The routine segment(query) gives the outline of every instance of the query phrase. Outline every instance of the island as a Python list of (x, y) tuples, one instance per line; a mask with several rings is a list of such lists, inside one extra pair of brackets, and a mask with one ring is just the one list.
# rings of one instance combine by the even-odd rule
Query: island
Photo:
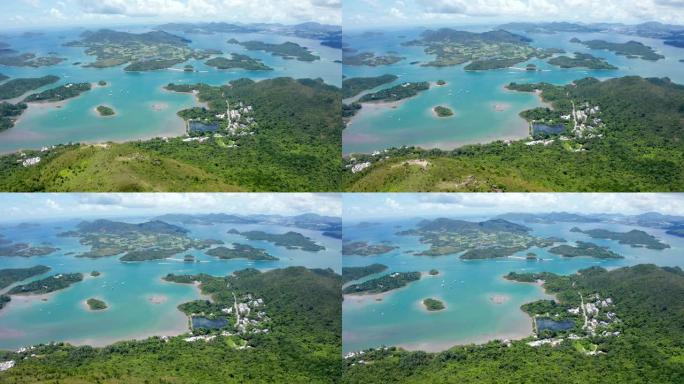
[(232, 53), (231, 58), (219, 57), (212, 58), (205, 62), (206, 65), (214, 67), (218, 69), (242, 69), (256, 71), (266, 71), (274, 69), (264, 64), (261, 60), (255, 59), (249, 56), (241, 54)]
[(95, 298), (88, 298), (86, 302), (90, 310), (94, 311), (98, 311), (107, 309), (108, 308), (107, 304), (103, 301)]
[(6, 102), (0, 102), (0, 132), (9, 129), (13, 127), (16, 121), (23, 113), (28, 107), (26, 103), (21, 103), (13, 104)]
[(100, 80), (99, 82), (98, 80), (98, 85), (101, 87), (107, 86), (109, 84), (104, 80)]
[(13, 244), (0, 246), (0, 257), (24, 257), (26, 258), (40, 256), (45, 256), (55, 252), (60, 249), (54, 247), (45, 245), (41, 246), (34, 246), (27, 243), (15, 243)]
[(0, 269), (0, 290), (1, 290), (17, 282), (36, 276), (43, 274), (51, 270), (51, 268), (43, 265), (37, 265), (37, 266), (25, 268), (14, 268)]
[(427, 311), (440, 311), (446, 308), (443, 302), (439, 300), (432, 298), (427, 298), (422, 301), (422, 303)]
[(240, 232), (234, 229), (227, 232), (231, 234), (237, 234), (245, 237), (250, 240), (259, 241), (266, 241), (276, 245), (286, 247), (287, 249), (298, 250), (313, 252), (317, 252), (325, 249), (325, 247), (319, 245), (311, 239), (297, 232), (290, 231), (282, 234), (274, 234), (261, 231), (250, 231)]
[(162, 31), (152, 31), (138, 34), (104, 29), (96, 31), (86, 31), (81, 34), (80, 40), (69, 42), (63, 45), (70, 47), (86, 47), (85, 54), (97, 57), (95, 62), (87, 64), (86, 67), (102, 68), (113, 67), (125, 64), (130, 64), (123, 69), (129, 71), (148, 71), (168, 68), (191, 59), (205, 59), (217, 54), (217, 50), (195, 50), (189, 47), (190, 40)]
[(83, 275), (80, 273), (69, 273), (67, 274), (58, 274), (42, 279), (34, 281), (24, 285), (17, 285), (8, 291), (8, 295), (37, 295), (49, 293), (67, 288), (73, 284), (83, 280)]
[(449, 117), (454, 115), (453, 111), (449, 108), (445, 106), (439, 106), (433, 107), (433, 111), (437, 117), (443, 118), (444, 117)]
[(356, 241), (354, 242), (347, 242), (343, 243), (342, 248), (342, 255), (370, 256), (374, 256), (384, 254), (400, 248), (397, 246), (384, 243), (378, 244), (371, 244), (365, 241)]
[(99, 105), (101, 106), (96, 107), (96, 109), (100, 116), (105, 117), (107, 117), (115, 115), (115, 111), (110, 107), (103, 105)]
[(309, 49), (293, 42), (285, 42), (280, 44), (266, 43), (258, 41), (237, 42), (246, 49), (254, 51), (263, 51), (271, 53), (274, 56), (278, 56), (284, 59), (296, 59), (299, 61), (312, 62), (320, 59), (320, 57), (311, 53)]
[(600, 246), (589, 242), (577, 241), (575, 246), (564, 244), (549, 249), (549, 252), (555, 254), (565, 257), (591, 257), (599, 259), (620, 259), (624, 257), (606, 247)]
[(446, 85), (446, 81), (445, 80), (441, 80), (441, 79), (437, 81), (436, 84), (437, 86), (441, 86)]
[(26, 53), (15, 56), (4, 55), (0, 53), (0, 65), (18, 67), (26, 67), (37, 68), (45, 66), (53, 66), (66, 60), (66, 58), (57, 57), (52, 55), (51, 56), (39, 57), (32, 53)]
[(347, 78), (342, 81), (342, 97), (346, 99), (347, 98), (353, 97), (364, 91), (375, 88), (379, 86), (393, 82), (397, 80), (398, 76), (390, 74), (383, 75), (372, 77), (365, 77)]
[(365, 266), (353, 267), (342, 267), (342, 277), (344, 282), (347, 282), (359, 279), (370, 275), (379, 273), (383, 272), (389, 268), (385, 265), (377, 263)]
[(613, 52), (618, 55), (626, 56), (628, 58), (640, 58), (644, 60), (655, 61), (666, 58), (664, 56), (656, 53), (653, 48), (640, 42), (631, 40), (624, 43), (616, 43), (603, 40), (592, 40), (582, 41), (576, 38), (569, 40), (574, 43), (582, 44), (591, 49), (606, 50)]
[(469, 70), (484, 70), (504, 68), (526, 61), (534, 57), (543, 59), (549, 57), (559, 50), (549, 49), (539, 49), (528, 45), (531, 41), (529, 38), (503, 30), (498, 30), (479, 33), (460, 31), (448, 28), (442, 28), (437, 30), (426, 30), (421, 34), (419, 39), (403, 43), (406, 46), (423, 46), (426, 54), (436, 55), (436, 59), (421, 65), (438, 67), (453, 66), (471, 62), (463, 68)]
[(343, 294), (359, 295), (368, 294), (375, 294), (382, 293), (397, 289), (405, 286), (412, 282), (419, 280), (421, 276), (421, 272), (397, 272), (366, 281), (362, 283), (349, 285), (343, 289)]
[(440, 272), (436, 269), (432, 269), (427, 273), (431, 276), (435, 276), (439, 275)]
[(570, 231), (572, 232), (583, 233), (588, 235), (593, 238), (616, 240), (621, 244), (627, 244), (633, 247), (644, 247), (650, 249), (660, 250), (670, 248), (669, 245), (661, 242), (654, 236), (640, 230), (631, 230), (627, 232), (615, 232), (604, 229), (597, 229), (583, 230), (577, 227), (573, 227)]
[(59, 77), (51, 75), (47, 75), (39, 78), (23, 78), (13, 79), (1, 84), (0, 85), (0, 100), (12, 99), (21, 96), (27, 92), (31, 91), (56, 82), (59, 80)]
[(76, 230), (64, 232), (58, 235), (62, 237), (77, 237), (82, 245), (91, 246), (90, 250), (76, 257), (97, 258), (124, 254), (119, 260), (126, 261), (137, 261), (161, 259), (192, 249), (204, 249), (223, 242), (216, 240), (201, 240), (188, 237), (188, 230), (181, 227), (157, 220), (134, 224), (101, 219), (90, 222), (85, 221), (78, 224)]
[(256, 248), (246, 244), (232, 243), (233, 248), (221, 247), (213, 248), (205, 252), (207, 255), (216, 257), (220, 259), (244, 259), (258, 261), (272, 261), (279, 260), (278, 258), (271, 255), (264, 249)]
[(342, 61), (343, 65), (356, 66), (369, 66), (373, 67), (387, 65), (391, 65), (405, 59), (405, 57), (394, 55), (380, 55), (376, 56), (373, 52), (362, 52), (352, 55), (345, 54)]
[(550, 59), (547, 63), (564, 68), (570, 68), (581, 67), (590, 69), (601, 70), (605, 69), (610, 70), (618, 69), (618, 68), (610, 64), (604, 59), (596, 57), (590, 54), (575, 52), (573, 58), (566, 56), (558, 56)]
[(56, 102), (61, 101), (79, 96), (82, 93), (91, 90), (92, 84), (88, 82), (83, 83), (70, 83), (38, 93), (27, 96), (23, 101), (27, 103), (34, 102)]
[(11, 301), (11, 297), (9, 295), (1, 294), (0, 295), (0, 310), (1, 310)]
[(362, 103), (379, 102), (393, 102), (398, 101), (416, 96), (419, 92), (427, 90), (430, 88), (429, 82), (408, 82), (402, 84), (378, 91), (379, 92), (364, 94), (358, 101)]
[(474, 222), (444, 218), (439, 218), (432, 220), (424, 220), (418, 223), (415, 229), (406, 230), (397, 234), (407, 236), (418, 236), (421, 243), (430, 245), (430, 249), (414, 254), (418, 256), (441, 256), (465, 252), (459, 257), (464, 260), (475, 259), (483, 259), (505, 257), (534, 246), (541, 247), (547, 247), (553, 245), (553, 240), (530, 235), (531, 228), (501, 219), (493, 219), (480, 222)]
[(90, 274), (91, 277), (97, 277), (101, 275), (102, 274), (98, 271), (92, 271)]
[(537, 261), (538, 259), (537, 255), (536, 254), (532, 252), (528, 252), (526, 255), (525, 259), (528, 261)]

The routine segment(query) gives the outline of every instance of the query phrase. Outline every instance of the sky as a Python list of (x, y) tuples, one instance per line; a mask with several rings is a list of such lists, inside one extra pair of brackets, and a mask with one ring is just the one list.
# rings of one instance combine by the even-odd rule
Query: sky
[(684, 22), (684, 0), (506, 0), (343, 0), (343, 23), (345, 28), (370, 28), (379, 26), (468, 24), (493, 24), (511, 21), (527, 22), (532, 21), (617, 22), (632, 24), (648, 21), (657, 21), (667, 23), (680, 24)]
[(274, 214), (290, 216), (306, 213), (314, 213), (330, 216), (341, 216), (341, 203), (339, 194), (281, 193), (252, 193), (248, 194), (232, 193), (105, 193), (1, 193), (0, 200), (4, 215), (0, 217), (0, 221), (9, 222), (28, 222), (42, 219), (120, 217), (145, 217), (168, 213), (182, 213), (195, 214), (208, 213), (251, 214)]
[(507, 193), (503, 194), (489, 193), (454, 193), (450, 194), (432, 193), (415, 194), (411, 193), (370, 193), (368, 194), (343, 194), (343, 220), (355, 221), (394, 218), (486, 216), (512, 212), (521, 213), (567, 212), (585, 214), (599, 213), (632, 214), (639, 214), (647, 212), (658, 212), (664, 214), (684, 216), (684, 194), (650, 193), (617, 194), (613, 193)]
[(339, 25), (341, 21), (341, 0), (2, 0), (0, 7), (0, 23), (5, 28), (28, 28), (62, 26), (113, 25), (138, 24), (154, 24), (175, 21), (219, 21), (248, 23), (253, 22), (276, 22), (290, 24), (313, 21)]

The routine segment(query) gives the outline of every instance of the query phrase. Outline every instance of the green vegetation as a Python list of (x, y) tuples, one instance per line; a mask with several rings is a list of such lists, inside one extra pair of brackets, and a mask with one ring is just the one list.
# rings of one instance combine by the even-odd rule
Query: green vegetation
[(1, 294), (0, 295), (0, 310), (1, 310), (11, 301), (11, 297), (9, 295)]
[(439, 67), (452, 66), (470, 62), (464, 69), (469, 70), (483, 70), (505, 68), (530, 59), (534, 57), (545, 58), (556, 52), (556, 50), (537, 49), (528, 45), (531, 39), (502, 30), (491, 31), (480, 33), (453, 30), (448, 28), (442, 28), (438, 30), (425, 30), (418, 39), (403, 44), (409, 46), (425, 46), (425, 53), (437, 56), (435, 60), (421, 65)]
[(356, 241), (354, 242), (347, 242), (343, 243), (342, 248), (342, 255), (372, 256), (384, 254), (392, 251), (400, 247), (393, 245), (384, 243), (380, 244), (370, 244), (364, 241)]
[(13, 244), (0, 246), (0, 257), (25, 257), (44, 256), (52, 253), (60, 249), (49, 246), (33, 246), (29, 244), (25, 243), (15, 243)]
[[(361, 356), (345, 359), (346, 366), (342, 383), (419, 383), (434, 382), (487, 383), (513, 382), (526, 383), (547, 382), (562, 383), (605, 382), (638, 383), (648, 382), (675, 383), (682, 377), (681, 359), (684, 339), (681, 329), (684, 325), (684, 275), (679, 268), (661, 268), (651, 265), (640, 265), (633, 267), (616, 269), (610, 272), (597, 268), (581, 271), (578, 275), (562, 276), (548, 274), (544, 288), (561, 300), (554, 306), (547, 306), (547, 310), (556, 311), (579, 304), (579, 291), (585, 298), (598, 293), (601, 298), (612, 298), (614, 303), (611, 309), (621, 320), (621, 334), (617, 336), (603, 336), (603, 329), (593, 336), (578, 340), (563, 339), (557, 346), (543, 345), (535, 348), (526, 344), (531, 340), (511, 341), (510, 345), (495, 341), (480, 345), (456, 346), (440, 353), (410, 352), (394, 347), (369, 350)], [(600, 351), (596, 356), (588, 355), (593, 350)]]
[(40, 93), (32, 94), (28, 96), (24, 99), (24, 102), (54, 102), (61, 101), (79, 96), (82, 93), (91, 90), (92, 84), (88, 82), (84, 83), (70, 83), (52, 89), (46, 90)]
[(102, 274), (98, 271), (93, 271), (89, 274), (93, 277), (97, 277), (101, 275)]
[(558, 66), (562, 68), (569, 68), (582, 67), (590, 69), (616, 69), (618, 68), (610, 64), (604, 59), (596, 57), (590, 54), (575, 52), (573, 58), (566, 56), (560, 56), (552, 58), (547, 63)]
[(377, 263), (366, 266), (352, 267), (342, 267), (342, 276), (343, 282), (347, 282), (357, 280), (366, 276), (383, 272), (389, 268), (385, 265)]
[[(196, 332), (213, 332), (213, 340), (188, 342), (184, 340), (188, 335), (163, 339), (154, 337), (139, 341), (124, 341), (102, 348), (87, 346), (74, 346), (62, 343), (38, 346), (34, 349), (21, 353), (6, 351), (0, 353), (1, 361), (16, 360), (16, 366), (3, 373), (3, 381), (30, 384), (44, 383), (58, 376), (61, 383), (144, 383), (233, 384), (253, 382), (286, 383), (331, 383), (339, 381), (342, 366), (341, 351), (341, 277), (328, 270), (311, 270), (300, 267), (261, 272), (254, 270), (237, 271), (234, 276), (220, 277), (201, 275), (188, 277), (200, 281), (202, 292), (211, 296), (211, 303), (218, 308), (231, 307), (234, 302), (234, 294), (240, 300), (249, 296), (263, 300), (264, 309), (250, 312), (250, 318), (257, 318), (259, 312), (264, 310), (270, 320), (264, 322), (270, 332), (247, 333), (223, 337), (219, 331), (201, 329)], [(41, 357), (32, 358), (31, 353)]]
[(341, 291), (345, 294), (375, 294), (389, 291), (403, 287), (414, 281), (420, 280), (421, 276), (421, 272), (396, 272), (384, 276), (366, 281), (362, 283), (349, 285)]
[(279, 56), (285, 59), (295, 59), (302, 61), (312, 62), (320, 59), (320, 57), (312, 54), (309, 49), (292, 42), (286, 42), (279, 44), (266, 43), (258, 41), (247, 41), (238, 43), (248, 50), (256, 50), (269, 52), (274, 56)]
[(205, 59), (217, 53), (215, 50), (194, 50), (188, 47), (189, 40), (161, 31), (154, 31), (138, 34), (102, 29), (97, 31), (87, 31), (81, 34), (81, 40), (70, 42), (64, 45), (72, 47), (85, 47), (87, 55), (96, 56), (96, 61), (87, 65), (87, 67), (104, 68), (130, 63), (124, 70), (129, 71), (148, 71), (168, 68), (191, 59)]
[(133, 250), (128, 252), (119, 259), (119, 260), (128, 262), (143, 261), (165, 259), (177, 254), (186, 250), (181, 248), (170, 248), (168, 249), (159, 249), (137, 250)]
[(107, 308), (107, 304), (103, 301), (98, 299), (93, 298), (89, 298), (86, 302), (90, 310), (103, 310)]
[(66, 288), (73, 284), (83, 280), (83, 275), (80, 273), (71, 273), (69, 274), (58, 274), (42, 279), (34, 281), (24, 285), (17, 285), (8, 291), (8, 295), (37, 295), (49, 293)]
[(236, 230), (232, 230), (228, 233), (239, 234), (250, 240), (263, 241), (271, 242), (276, 245), (285, 247), (288, 249), (294, 249), (312, 252), (317, 252), (325, 249), (325, 247), (318, 245), (311, 239), (299, 233), (291, 231), (281, 234), (273, 234), (260, 231), (252, 231), (240, 232)]
[(232, 53), (231, 58), (217, 57), (211, 59), (205, 62), (206, 65), (218, 68), (219, 69), (232, 69), (237, 68), (254, 71), (261, 70), (272, 70), (274, 69), (266, 65), (260, 60), (252, 58), (246, 55)]
[(13, 127), (15, 122), (20, 115), (26, 110), (28, 106), (24, 103), (13, 104), (5, 102), (0, 102), (0, 132), (8, 129)]
[[(524, 91), (541, 90), (543, 101), (550, 103), (558, 115), (572, 112), (572, 101), (577, 106), (587, 103), (600, 106), (603, 126), (598, 133), (603, 136), (576, 138), (569, 141), (554, 140), (548, 145), (526, 145), (524, 140), (507, 143), (501, 141), (480, 145), (471, 145), (448, 151), (433, 149), (427, 150), (411, 147), (389, 149), (384, 155), (391, 158), (379, 162), (370, 155), (354, 154), (354, 161), (347, 160), (347, 164), (368, 161), (373, 164), (366, 171), (354, 174), (350, 171), (344, 172), (344, 189), (348, 191), (624, 191), (684, 191), (684, 112), (681, 107), (684, 102), (684, 86), (672, 83), (667, 79), (624, 77), (602, 81), (588, 77), (565, 86), (546, 84), (511, 84), (508, 88)], [(430, 162), (429, 168), (397, 166), (413, 158)]]
[(463, 259), (478, 259), (502, 257), (511, 255), (519, 251), (527, 249), (533, 246), (544, 247), (552, 245), (553, 240), (535, 237), (529, 234), (530, 228), (501, 219), (496, 219), (479, 222), (473, 222), (443, 218), (432, 220), (424, 220), (418, 223), (416, 228), (397, 233), (400, 235), (419, 236), (421, 243), (430, 245), (430, 249), (414, 254), (418, 256), (440, 256), (466, 252), (459, 257)]
[(101, 105), (96, 108), (96, 109), (100, 116), (111, 116), (115, 115), (115, 111), (110, 107), (104, 106), (105, 105)]
[(408, 82), (375, 92), (366, 94), (359, 98), (359, 102), (363, 103), (368, 102), (390, 102), (397, 101), (415, 96), (422, 91), (428, 90), (430, 86), (429, 82)]
[(98, 80), (98, 85), (101, 86), (106, 86), (109, 84), (104, 80), (100, 80), (99, 82)]
[(443, 106), (437, 106), (433, 108), (433, 110), (438, 117), (446, 117), (453, 116), (453, 112), (450, 108)]
[(0, 82), (1, 82), (5, 80), (9, 79), (9, 77), (1, 73), (0, 74)]
[(602, 259), (618, 259), (624, 257), (610, 250), (609, 248), (601, 246), (588, 242), (577, 241), (576, 246), (572, 246), (565, 244), (560, 245), (549, 249), (549, 252), (555, 254), (565, 257), (580, 257), (584, 256)]
[(422, 302), (425, 307), (428, 311), (439, 311), (445, 309), (445, 307), (442, 301), (432, 298), (427, 298), (422, 301)]
[(342, 83), (342, 97), (346, 99), (347, 98), (353, 97), (366, 90), (372, 89), (381, 85), (387, 84), (397, 80), (398, 76), (390, 74), (373, 77), (361, 77), (344, 79)]
[(232, 243), (233, 248), (221, 247), (213, 248), (205, 252), (207, 255), (217, 257), (221, 259), (243, 259), (259, 261), (269, 261), (278, 260), (278, 258), (271, 255), (264, 249), (256, 248), (246, 244)]
[(434, 276), (439, 275), (439, 271), (436, 269), (432, 269), (429, 271), (429, 275)]
[(28, 268), (0, 269), (0, 290), (5, 288), (17, 282), (48, 272), (52, 268), (42, 265), (32, 267)]
[(18, 97), (29, 91), (31, 91), (55, 82), (59, 80), (59, 77), (50, 75), (38, 78), (22, 78), (10, 80), (0, 85), (0, 100), (10, 99)]
[(225, 112), (227, 98), (233, 106), (241, 102), (254, 108), (250, 115), (256, 125), (251, 134), (234, 137), (235, 147), (226, 148), (225, 138), (212, 138), (204, 142), (183, 142), (183, 138), (157, 139), (119, 144), (111, 143), (106, 148), (89, 145), (61, 145), (47, 152), (25, 151), (26, 155), (41, 156), (40, 164), (30, 167), (22, 167), (19, 154), (0, 156), (0, 190), (9, 191), (220, 191), (339, 191), (341, 168), (340, 159), (342, 123), (340, 119), (341, 96), (340, 89), (325, 84), (320, 80), (277, 78), (255, 82), (245, 79), (234, 81), (228, 86), (215, 87), (201, 84), (189, 86), (169, 86), (173, 89), (188, 92), (199, 90), (199, 100), (208, 103), (212, 115)]
[(56, 56), (37, 57), (32, 53), (26, 53), (16, 56), (2, 55), (0, 52), (0, 65), (19, 67), (28, 67), (37, 68), (45, 66), (52, 66), (60, 63), (66, 60), (65, 58), (55, 57)]
[(577, 227), (573, 227), (570, 232), (577, 232), (586, 234), (593, 238), (617, 240), (621, 244), (628, 244), (633, 247), (644, 247), (651, 249), (662, 250), (670, 247), (669, 245), (661, 242), (654, 236), (640, 230), (633, 230), (626, 232), (615, 232), (604, 229), (599, 229), (583, 230)]
[(435, 83), (439, 86), (442, 86), (446, 84), (446, 81), (442, 80), (439, 80)]
[(343, 65), (356, 66), (371, 66), (371, 67), (387, 65), (392, 65), (406, 58), (394, 55), (381, 55), (377, 56), (371, 52), (362, 52), (360, 53), (351, 55), (349, 54), (344, 54), (342, 61)]
[(584, 45), (591, 49), (606, 50), (611, 51), (619, 55), (627, 56), (629, 58), (640, 58), (644, 60), (655, 61), (666, 58), (665, 56), (655, 53), (652, 47), (644, 45), (643, 43), (631, 40), (624, 43), (615, 43), (602, 40), (595, 40), (581, 41), (574, 37), (571, 42), (579, 43)]

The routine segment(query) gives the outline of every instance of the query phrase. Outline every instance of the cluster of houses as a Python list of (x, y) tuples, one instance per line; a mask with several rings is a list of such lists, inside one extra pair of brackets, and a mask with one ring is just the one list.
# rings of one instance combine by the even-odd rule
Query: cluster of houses
[(355, 157), (350, 157), (344, 168), (350, 169), (352, 173), (358, 173), (363, 171), (370, 167), (374, 161), (381, 161), (386, 160), (391, 157), (384, 154), (389, 151), (386, 149), (382, 151), (375, 151), (371, 153), (372, 158), (373, 157), (372, 161), (359, 162)]
[(15, 362), (14, 360), (10, 360), (8, 361), (0, 362), (0, 372), (8, 370), (15, 366)]
[(573, 101), (573, 111), (567, 115), (561, 115), (561, 119), (568, 121), (573, 120), (573, 126), (572, 133), (578, 138), (593, 138), (597, 137), (601, 138), (602, 134), (595, 134), (596, 130), (604, 126), (602, 119), (598, 117), (600, 114), (600, 108), (598, 105), (592, 106), (587, 102), (586, 102), (578, 108), (576, 108)]
[(215, 115), (216, 118), (227, 121), (227, 130), (228, 134), (233, 136), (249, 134), (252, 127), (256, 124), (254, 119), (251, 115), (254, 109), (249, 105), (244, 105), (242, 101), (237, 104), (237, 108), (233, 109), (230, 108), (230, 104), (227, 102), (227, 109), (225, 113)]

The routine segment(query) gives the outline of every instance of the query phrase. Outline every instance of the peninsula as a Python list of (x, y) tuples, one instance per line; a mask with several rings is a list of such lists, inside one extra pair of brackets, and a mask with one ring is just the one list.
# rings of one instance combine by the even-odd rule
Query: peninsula
[(264, 64), (262, 61), (243, 54), (232, 53), (230, 58), (222, 57), (215, 57), (205, 62), (206, 65), (214, 67), (218, 69), (241, 69), (255, 71), (268, 71), (274, 69)]
[(603, 229), (597, 229), (583, 230), (577, 227), (572, 227), (571, 232), (583, 233), (588, 235), (593, 238), (616, 240), (621, 244), (627, 244), (633, 247), (644, 247), (650, 249), (661, 250), (671, 247), (667, 244), (663, 243), (654, 236), (643, 231), (634, 229), (627, 232), (616, 232)]
[(79, 282), (83, 280), (83, 275), (80, 273), (71, 273), (67, 274), (58, 274), (42, 279), (34, 281), (24, 285), (17, 285), (8, 291), (8, 295), (36, 295), (49, 293), (64, 289), (75, 283)]
[(392, 251), (400, 247), (393, 245), (385, 243), (377, 244), (371, 244), (367, 242), (363, 241), (356, 241), (354, 242), (347, 242), (343, 243), (342, 248), (342, 255), (372, 256), (384, 254)]
[(246, 244), (232, 243), (233, 248), (221, 247), (212, 248), (205, 252), (207, 255), (216, 257), (220, 259), (244, 259), (258, 261), (274, 261), (279, 259), (271, 255), (265, 249), (256, 248)]
[(610, 250), (609, 248), (600, 246), (589, 242), (577, 241), (575, 246), (564, 244), (549, 249), (549, 252), (555, 254), (565, 257), (591, 257), (599, 259), (619, 259), (624, 257)]
[(375, 263), (367, 266), (351, 267), (342, 267), (342, 277), (344, 282), (354, 281), (367, 276), (374, 274), (383, 272), (388, 269), (388, 266), (379, 263)]
[(286, 247), (288, 249), (293, 249), (313, 252), (317, 252), (325, 249), (325, 247), (319, 245), (311, 239), (297, 232), (290, 231), (282, 234), (274, 234), (261, 231), (250, 231), (240, 232), (232, 228), (228, 233), (233, 234), (238, 234), (250, 240), (259, 241), (266, 241), (274, 244), (278, 246)]
[(397, 289), (405, 286), (412, 282), (419, 280), (421, 276), (421, 272), (396, 272), (387, 275), (366, 281), (362, 283), (349, 285), (343, 289), (343, 294), (352, 294), (356, 295), (363, 294), (373, 294), (382, 293)]

